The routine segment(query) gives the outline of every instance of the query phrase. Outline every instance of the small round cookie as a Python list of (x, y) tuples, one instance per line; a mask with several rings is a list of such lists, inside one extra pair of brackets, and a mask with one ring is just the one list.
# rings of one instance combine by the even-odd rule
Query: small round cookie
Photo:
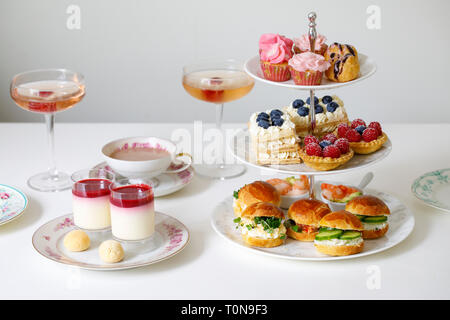
[(99, 248), (99, 255), (101, 259), (105, 262), (109, 263), (113, 263), (120, 262), (124, 257), (124, 251), (122, 246), (118, 241), (112, 240), (107, 240), (102, 242)]
[(84, 231), (80, 230), (73, 230), (66, 234), (66, 235), (63, 242), (66, 249), (70, 251), (77, 252), (84, 251), (88, 249), (90, 245), (90, 239), (86, 233)]

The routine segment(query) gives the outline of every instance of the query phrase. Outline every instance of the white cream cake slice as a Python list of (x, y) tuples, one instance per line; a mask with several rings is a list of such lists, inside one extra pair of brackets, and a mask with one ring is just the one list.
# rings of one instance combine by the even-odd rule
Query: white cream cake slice
[[(315, 104), (316, 114), (316, 124), (315, 135), (321, 136), (334, 131), (341, 122), (348, 122), (348, 117), (342, 100), (338, 96), (334, 95), (332, 96), (325, 96), (321, 98), (315, 97), (316, 105)], [(294, 100), (289, 106), (283, 108), (284, 112), (289, 114), (291, 121), (295, 124), (297, 136), (304, 137), (309, 134), (310, 122), (310, 116), (309, 112), (310, 104), (309, 97), (306, 101), (299, 99)]]

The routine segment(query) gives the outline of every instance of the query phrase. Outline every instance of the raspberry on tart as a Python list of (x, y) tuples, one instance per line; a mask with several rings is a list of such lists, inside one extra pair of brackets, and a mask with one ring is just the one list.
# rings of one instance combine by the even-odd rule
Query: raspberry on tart
[(333, 134), (328, 134), (318, 143), (319, 140), (313, 136), (305, 137), (304, 146), (299, 153), (304, 163), (311, 168), (321, 171), (326, 171), (334, 169), (350, 160), (354, 154), (353, 150), (350, 149), (348, 140), (344, 138), (337, 139), (337, 137)]
[(312, 135), (309, 135), (305, 137), (304, 142), (305, 146), (309, 144), (310, 143), (315, 143), (319, 144), (319, 139), (316, 137)]
[(327, 140), (331, 142), (333, 145), (337, 139), (337, 137), (332, 133), (328, 133), (330, 134), (326, 134), (322, 139), (323, 140)]
[(342, 123), (338, 125), (337, 132), (338, 137), (343, 138), (341, 137), (345, 137), (345, 135), (348, 130), (350, 130), (349, 126), (345, 123)]
[(305, 146), (305, 152), (310, 156), (317, 156), (321, 157), (322, 155), (322, 149), (318, 143), (310, 143)]
[(366, 126), (366, 122), (365, 124), (364, 120), (360, 119), (356, 119), (351, 122), (351, 128), (354, 129), (359, 126), (362, 125), (362, 126)]
[(379, 135), (377, 129), (373, 128), (366, 128), (362, 134), (362, 137), (365, 142), (370, 142), (377, 139)]
[(333, 145), (329, 145), (323, 149), (323, 155), (324, 157), (339, 158), (341, 154), (340, 150), (337, 146)]
[(351, 129), (346, 132), (345, 137), (349, 142), (358, 142), (362, 140), (362, 137), (360, 133), (355, 129)]
[(373, 128), (377, 130), (379, 136), (380, 135), (382, 134), (382, 130), (381, 126), (379, 122), (371, 122), (368, 126), (368, 128)]
[(343, 138), (338, 138), (334, 144), (334, 145), (338, 147), (341, 153), (347, 153), (349, 151), (350, 147), (349, 141), (347, 139)]

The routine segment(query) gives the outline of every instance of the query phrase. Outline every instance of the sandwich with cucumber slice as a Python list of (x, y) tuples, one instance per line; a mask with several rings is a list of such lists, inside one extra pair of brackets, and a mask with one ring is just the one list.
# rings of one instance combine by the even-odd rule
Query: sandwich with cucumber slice
[(379, 238), (385, 235), (389, 228), (388, 217), (390, 215), (390, 211), (387, 205), (380, 199), (374, 196), (368, 195), (363, 195), (355, 198), (347, 203), (345, 210), (357, 216), (363, 224), (364, 229), (363, 234), (363, 239), (374, 239)]
[(363, 225), (361, 221), (354, 215), (344, 210), (339, 210), (326, 215), (319, 221), (320, 229), (315, 237), (314, 244), (317, 250), (322, 253), (333, 256), (343, 256), (355, 254), (361, 252), (364, 246), (364, 241), (362, 237)]
[(307, 241), (312, 242), (317, 234), (320, 226), (319, 225), (320, 220), (326, 215), (331, 212), (331, 210), (328, 205), (321, 201), (308, 199), (302, 199), (295, 202), (289, 207), (288, 214), (288, 220), (286, 220), (285, 225), (287, 230), (287, 234), (290, 238), (301, 241)]

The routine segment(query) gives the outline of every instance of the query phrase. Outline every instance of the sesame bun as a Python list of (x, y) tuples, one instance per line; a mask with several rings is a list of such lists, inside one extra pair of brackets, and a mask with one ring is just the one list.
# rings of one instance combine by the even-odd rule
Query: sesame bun
[(387, 223), (386, 226), (384, 228), (377, 230), (364, 230), (362, 233), (363, 240), (364, 239), (376, 239), (381, 237), (385, 235), (389, 228), (389, 226)]
[(284, 240), (279, 238), (277, 239), (264, 239), (253, 237), (248, 236), (243, 234), (242, 237), (244, 241), (248, 244), (252, 246), (262, 247), (267, 248), (279, 246), (283, 244)]
[(233, 207), (236, 216), (241, 216), (242, 211), (247, 207), (255, 203), (262, 202), (268, 202), (273, 204), (279, 207), (281, 199), (279, 192), (273, 186), (266, 182), (262, 181), (256, 181), (252, 183), (247, 185), (246, 185), (239, 190), (238, 195), (238, 199), (234, 199)]
[(339, 210), (341, 211), (332, 212), (324, 216), (320, 221), (319, 225), (322, 227), (326, 227), (339, 229), (344, 230), (352, 230), (363, 231), (364, 229), (362, 222), (354, 215), (350, 212), (343, 210)]
[(313, 242), (318, 232), (312, 232), (308, 233), (304, 232), (296, 232), (290, 228), (288, 228), (286, 234), (291, 238), (299, 241), (308, 242)]
[(322, 218), (326, 215), (332, 211), (327, 204), (318, 200), (303, 199), (295, 202), (291, 205), (288, 211), (288, 217), (293, 220), (298, 224), (309, 225), (316, 227), (319, 227), (319, 223)]
[(346, 204), (345, 210), (351, 213), (360, 215), (371, 216), (390, 215), (390, 211), (386, 204), (380, 199), (374, 196), (368, 195), (362, 195), (364, 196), (359, 196), (353, 199)]
[(255, 217), (274, 217), (284, 219), (284, 214), (282, 210), (273, 204), (268, 202), (258, 202), (260, 203), (255, 203), (249, 206), (242, 212), (241, 217), (246, 218), (252, 219)]
[(364, 242), (362, 242), (358, 245), (348, 246), (347, 245), (343, 246), (334, 246), (317, 244), (317, 243), (314, 244), (317, 250), (322, 253), (333, 256), (345, 256), (354, 254), (359, 253), (363, 250), (364, 246)]

